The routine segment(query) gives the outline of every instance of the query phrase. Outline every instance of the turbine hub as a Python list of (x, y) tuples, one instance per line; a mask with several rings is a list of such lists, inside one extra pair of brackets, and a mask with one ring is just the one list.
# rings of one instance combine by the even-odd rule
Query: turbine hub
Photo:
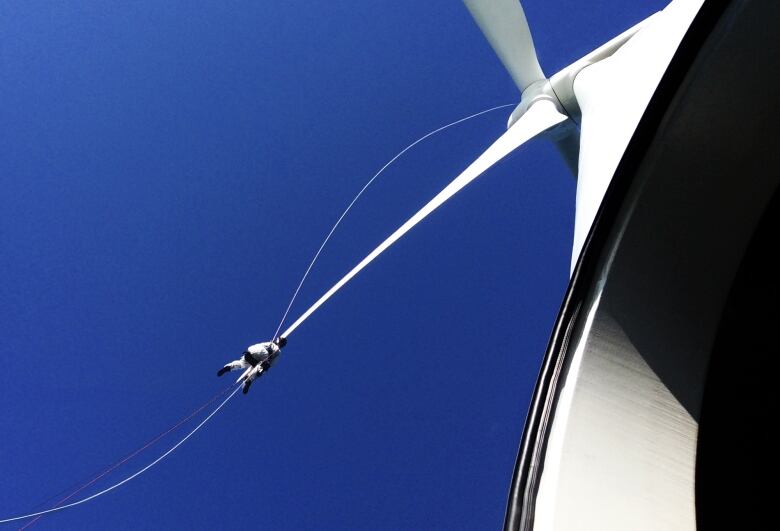
[(532, 83), (522, 92), (521, 100), (519, 104), (513, 111), (510, 116), (506, 127), (509, 128), (521, 118), (528, 110), (532, 105), (539, 101), (543, 100), (552, 102), (555, 106), (557, 111), (568, 116), (568, 114), (556, 95), (553, 89), (549, 79), (542, 78)]

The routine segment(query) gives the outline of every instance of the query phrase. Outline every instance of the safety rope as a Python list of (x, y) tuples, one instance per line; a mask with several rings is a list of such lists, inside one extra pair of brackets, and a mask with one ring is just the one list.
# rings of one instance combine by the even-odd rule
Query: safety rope
[(272, 341), (276, 339), (302, 286), (307, 278), (311, 270), (324, 248), (339, 225), (353, 206), (371, 184), (390, 166), (398, 159), (408, 151), (421, 142), (449, 128), (482, 115), (501, 109), (518, 105), (515, 103), (511, 103), (497, 106), (475, 113), (447, 124), (431, 131), (420, 137), (400, 151), (375, 173), (356, 195), (342, 213), (325, 238), (309, 264), (290, 300), (279, 324), (271, 340)]
[[(157, 442), (187, 422), (233, 388), (233, 383), (231, 385), (222, 390), (178, 422), (166, 430), (160, 433), (140, 447), (104, 469), (91, 479), (74, 490), (66, 496), (52, 504), (52, 507), (59, 506), (112, 471), (152, 446)], [(22, 531), (30, 527), (44, 515), (40, 515), (24, 525), (17, 531)], [(51, 500), (59, 497), (63, 493), (59, 493), (53, 497), (48, 499), (38, 506), (48, 504)]]
[(211, 413), (183, 438), (163, 454), (151, 463), (128, 477), (102, 490), (97, 493), (82, 499), (68, 504), (59, 506), (46, 510), (9, 518), (0, 519), (0, 524), (11, 522), (42, 515), (58, 511), (80, 505), (99, 497), (138, 477), (164, 459), (190, 438), (193, 435), (207, 422), (234, 396), (241, 386), (236, 386), (232, 393), (215, 408)]
[[(28, 528), (43, 515), (77, 506), (97, 498), (136, 478), (163, 460), (185, 442), (213, 417), (237, 392), (242, 386), (237, 386), (228, 397), (219, 404), (211, 413), (183, 438), (150, 464), (124, 479), (92, 495), (68, 504), (60, 505), (129, 460), (153, 445), (163, 437), (179, 427), (230, 389), (225, 390), (176, 424), (124, 458), (109, 467), (92, 479), (58, 502), (53, 508), (10, 518), (0, 519), (0, 524), (31, 518), (36, 518), (20, 529)], [(293, 294), (271, 340), (276, 339), (304, 283), (327, 243), (344, 218), (366, 190), (383, 172), (405, 153), (426, 139), (449, 128), (487, 113), (517, 105), (513, 103), (496, 106), (470, 115), (430, 131), (405, 147), (376, 172), (355, 196), (330, 230), (309, 264)], [(317, 308), (386, 247), (390, 238), (384, 244), (368, 257), (319, 300), (284, 333), (282, 337), (287, 337)], [(420, 219), (417, 219), (407, 230)]]
[(552, 102), (542, 100), (531, 107), (524, 116), (523, 120), (517, 122), (470, 165), (432, 199), (379, 245), (322, 296), (283, 333), (282, 337), (288, 336), (324, 303), (370, 263), (425, 218), (463, 188), (512, 151), (530, 139), (566, 120), (567, 116), (559, 113)]

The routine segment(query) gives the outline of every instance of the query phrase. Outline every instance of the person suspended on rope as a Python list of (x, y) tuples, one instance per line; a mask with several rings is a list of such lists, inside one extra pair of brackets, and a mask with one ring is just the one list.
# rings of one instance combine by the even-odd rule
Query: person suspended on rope
[(237, 383), (243, 381), (243, 394), (247, 393), (253, 381), (264, 373), (268, 371), (280, 353), (281, 349), (286, 345), (287, 341), (285, 337), (279, 337), (272, 341), (250, 345), (240, 358), (223, 366), (217, 373), (218, 377), (230, 371), (239, 370), (244, 371), (237, 381)]

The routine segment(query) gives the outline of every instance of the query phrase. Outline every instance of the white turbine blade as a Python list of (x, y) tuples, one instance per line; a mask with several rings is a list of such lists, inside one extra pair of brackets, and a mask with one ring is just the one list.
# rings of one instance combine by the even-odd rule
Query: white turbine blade
[(651, 18), (623, 45), (607, 58), (583, 69), (576, 77), (573, 88), (581, 113), (581, 148), (576, 199), (575, 222), (571, 267), (573, 271), (607, 189), (639, 122), (681, 42), (704, 0), (674, 0), (662, 11)]
[(496, 163), (524, 143), (545, 131), (567, 120), (567, 116), (559, 112), (551, 101), (541, 100), (530, 107), (526, 113), (479, 157), (438, 194), (359, 263), (318, 300), (281, 335), (286, 338), (303, 322), (333, 295), (377, 257), (437, 208)]
[(545, 77), (537, 58), (529, 26), (523, 10), (518, 0), (464, 0), (465, 5), (522, 93), (532, 83)]

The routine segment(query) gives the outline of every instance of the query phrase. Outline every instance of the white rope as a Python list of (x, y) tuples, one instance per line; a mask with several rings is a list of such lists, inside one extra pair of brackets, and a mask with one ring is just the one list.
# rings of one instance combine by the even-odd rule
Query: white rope
[[(517, 105), (513, 103), (493, 107), (470, 115), (445, 125), (427, 133), (407, 146), (386, 163), (363, 187), (352, 200), (331, 229), (317, 251), (300, 281), (291, 299), (272, 339), (276, 338), (303, 284), (322, 251), (340, 223), (369, 186), (391, 165), (406, 152), (424, 140), (451, 127), (479, 116), (496, 110)], [(204, 425), (234, 396), (241, 387), (237, 386), (231, 394), (214, 409), (211, 413), (183, 438), (163, 454), (148, 465), (126, 478), (92, 495), (68, 504), (45, 510), (14, 517), (0, 519), (0, 524), (36, 517), (55, 512), (80, 505), (95, 499), (119, 487), (141, 475), (167, 457), (199, 430)], [(304, 320), (363, 267), (374, 258), (370, 256), (351, 272), (324, 296), (284, 333), (282, 337), (287, 337)]]
[(567, 116), (559, 113), (552, 102), (542, 100), (530, 107), (523, 117), (519, 120), (447, 186), (368, 255), (317, 301), (283, 333), (283, 338), (288, 336), (326, 301), (371, 262), (432, 212), (501, 159), (526, 141), (566, 120)]
[(490, 112), (504, 108), (516, 106), (516, 103), (511, 103), (490, 108), (470, 115), (440, 127), (427, 133), (407, 146), (398, 153), (376, 172), (357, 194), (348, 205), (329, 232), (315, 254), (299, 283), (271, 340), (276, 339), (302, 286), (319, 256), (333, 234), (344, 218), (364, 192), (374, 181), (386, 169), (405, 153), (421, 142), (432, 136), (449, 128), (471, 119)]
[(0, 524), (11, 522), (46, 514), (72, 507), (88, 502), (113, 490), (139, 476), (165, 458), (175, 450), (194, 434), (230, 400), (241, 387), (237, 386), (235, 390), (201, 422), (181, 440), (150, 464), (123, 480), (97, 493), (72, 503), (42, 511), (0, 520)]

